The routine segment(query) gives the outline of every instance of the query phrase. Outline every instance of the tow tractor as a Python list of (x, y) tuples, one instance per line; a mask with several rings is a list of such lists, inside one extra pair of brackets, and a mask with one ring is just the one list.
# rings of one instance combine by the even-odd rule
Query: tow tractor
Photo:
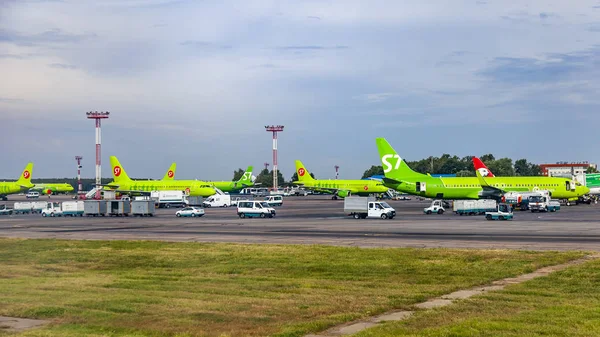
[(513, 213), (512, 209), (509, 204), (503, 203), (499, 203), (497, 207), (497, 210), (492, 212), (487, 212), (486, 211), (485, 216), (487, 220), (512, 220), (513, 218)]

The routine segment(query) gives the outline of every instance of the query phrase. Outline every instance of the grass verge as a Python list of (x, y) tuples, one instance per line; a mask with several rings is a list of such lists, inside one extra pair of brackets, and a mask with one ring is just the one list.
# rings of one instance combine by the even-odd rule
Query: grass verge
[(532, 271), (543, 266), (561, 263), (584, 255), (576, 252), (535, 252), (500, 250), (401, 249), (368, 249), (322, 246), (174, 243), (138, 241), (88, 241), (0, 239), (0, 315), (20, 317), (50, 319), (54, 324), (41, 329), (25, 332), (25, 336), (300, 336), (306, 333), (321, 331), (333, 325), (397, 308), (408, 308), (417, 302), (457, 290)]
[(357, 335), (361, 337), (374, 336), (380, 337), (395, 336), (425, 336), (429, 337), (448, 336), (493, 336), (502, 337), (527, 336), (600, 336), (600, 260), (595, 260), (517, 285), (511, 285), (501, 291), (488, 293), (458, 302), (450, 306), (435, 310), (417, 312), (413, 317), (406, 321), (387, 323), (379, 327), (367, 330)]

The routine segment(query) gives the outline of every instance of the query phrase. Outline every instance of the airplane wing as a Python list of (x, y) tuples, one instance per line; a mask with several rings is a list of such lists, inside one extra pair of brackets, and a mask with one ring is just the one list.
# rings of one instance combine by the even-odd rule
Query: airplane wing
[(402, 184), (404, 182), (393, 179), (385, 177), (384, 176), (383, 181), (384, 183), (396, 185), (398, 184)]

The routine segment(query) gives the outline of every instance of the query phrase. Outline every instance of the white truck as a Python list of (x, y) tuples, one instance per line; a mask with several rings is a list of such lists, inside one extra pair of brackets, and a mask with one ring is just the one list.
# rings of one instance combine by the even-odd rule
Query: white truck
[(560, 209), (560, 202), (552, 200), (547, 196), (537, 195), (539, 196), (530, 196), (528, 199), (529, 208), (532, 213), (537, 211), (538, 212), (555, 212)]
[(84, 212), (84, 201), (65, 201), (61, 203), (48, 203), (46, 209), (42, 210), (42, 217), (71, 216), (71, 217), (78, 216), (83, 216)]
[(433, 200), (430, 206), (426, 208), (424, 208), (424, 213), (427, 214), (437, 213), (438, 214), (443, 214), (445, 211), (445, 209), (450, 207), (449, 203), (443, 200)]
[(378, 201), (373, 197), (367, 197), (351, 196), (344, 199), (344, 211), (347, 215), (352, 216), (356, 219), (374, 218), (391, 219), (395, 217), (396, 213), (395, 209), (390, 206), (386, 202)]
[(460, 215), (482, 215), (488, 212), (495, 211), (497, 208), (497, 201), (490, 199), (480, 199), (478, 200), (455, 200), (453, 203), (453, 213)]
[(509, 192), (504, 194), (502, 198), (502, 202), (509, 204), (513, 209), (518, 209), (522, 211), (529, 209), (529, 196), (546, 196), (550, 199), (550, 192), (547, 190), (538, 190), (536, 191)]
[(232, 205), (231, 196), (228, 194), (216, 194), (209, 197), (203, 201), (202, 206), (207, 208), (216, 207), (228, 207)]
[(175, 190), (171, 191), (151, 191), (151, 197), (159, 208), (184, 207), (186, 204), (186, 194), (182, 191)]

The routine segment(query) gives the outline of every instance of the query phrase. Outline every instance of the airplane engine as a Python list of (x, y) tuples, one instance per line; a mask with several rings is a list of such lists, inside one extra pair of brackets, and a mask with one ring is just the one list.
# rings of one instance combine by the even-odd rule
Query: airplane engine
[(344, 198), (348, 196), (349, 196), (350, 193), (347, 191), (338, 191), (337, 194), (339, 197)]
[(52, 190), (50, 189), (48, 189), (43, 192), (47, 195), (52, 195)]

